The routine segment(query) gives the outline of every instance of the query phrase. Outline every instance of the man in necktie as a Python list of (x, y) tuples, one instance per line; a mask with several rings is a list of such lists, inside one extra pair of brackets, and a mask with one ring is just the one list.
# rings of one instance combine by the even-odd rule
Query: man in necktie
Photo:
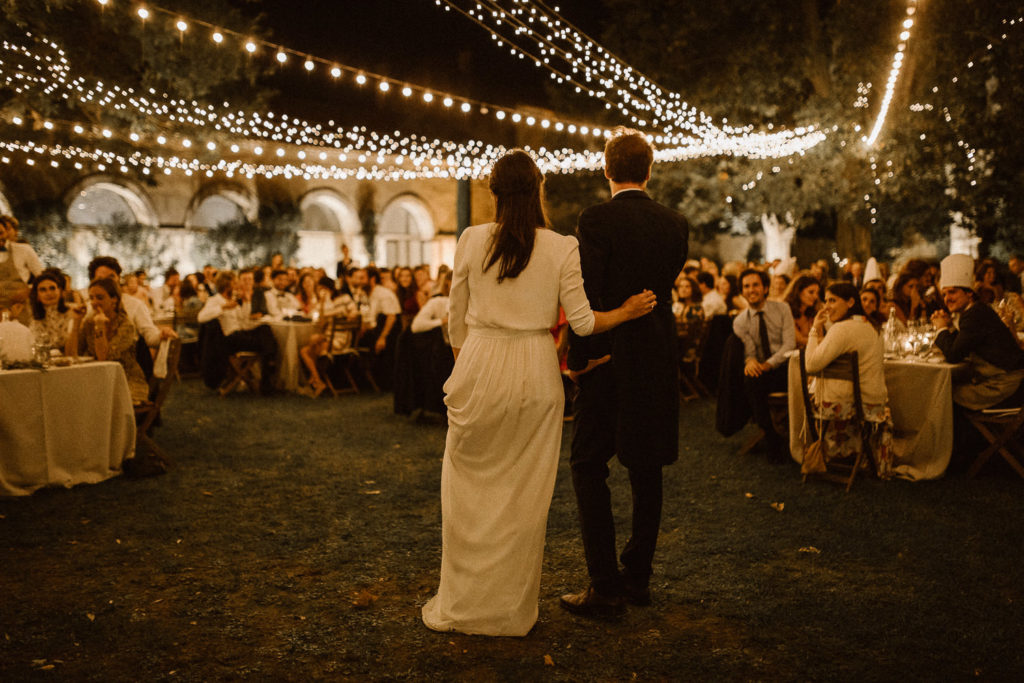
[(788, 460), (784, 438), (775, 430), (768, 405), (769, 393), (787, 391), (787, 354), (796, 348), (794, 323), (790, 307), (785, 303), (765, 300), (770, 278), (766, 272), (749, 268), (740, 275), (741, 293), (750, 306), (734, 319), (733, 330), (744, 344), (745, 355), (744, 372), (744, 389), (756, 422), (766, 434), (766, 443), (770, 459), (781, 463)]

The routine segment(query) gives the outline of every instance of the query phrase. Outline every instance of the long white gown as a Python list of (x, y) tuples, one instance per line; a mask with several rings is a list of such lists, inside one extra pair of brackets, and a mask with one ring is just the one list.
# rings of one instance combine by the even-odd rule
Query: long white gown
[(439, 591), (422, 609), (423, 623), (435, 630), (491, 635), (522, 636), (536, 623), (545, 532), (561, 445), (564, 396), (551, 328), (557, 324), (560, 304), (575, 332), (585, 336), (593, 331), (594, 317), (584, 292), (576, 238), (538, 229), (530, 263), (517, 278), (497, 283), (498, 264), (482, 272), (494, 223), (467, 228), (456, 247), (449, 316), (452, 346), (462, 349), (445, 388), (449, 425), (441, 476), (442, 558)]

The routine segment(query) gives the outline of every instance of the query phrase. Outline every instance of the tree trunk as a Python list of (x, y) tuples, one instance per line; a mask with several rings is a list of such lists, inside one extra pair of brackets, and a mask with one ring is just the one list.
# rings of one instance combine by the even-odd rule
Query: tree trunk
[(830, 56), (826, 52), (822, 29), (822, 23), (817, 0), (803, 0), (802, 7), (807, 35), (808, 54), (806, 58), (806, 76), (814, 88), (815, 92), (819, 97), (826, 98), (831, 96)]
[(791, 215), (787, 214), (787, 222), (783, 224), (775, 213), (761, 215), (761, 222), (765, 237), (764, 247), (765, 251), (764, 259), (767, 264), (777, 260), (785, 262), (790, 259), (793, 239), (795, 235), (795, 228), (790, 221)]

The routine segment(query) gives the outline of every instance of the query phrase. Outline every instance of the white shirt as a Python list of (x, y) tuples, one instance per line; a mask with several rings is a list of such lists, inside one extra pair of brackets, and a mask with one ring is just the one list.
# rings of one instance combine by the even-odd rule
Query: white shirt
[(441, 326), (445, 318), (448, 318), (449, 304), (449, 298), (444, 296), (435, 296), (428, 300), (416, 315), (411, 324), (411, 331), (414, 333), (426, 332)]
[(716, 290), (712, 290), (703, 295), (701, 304), (704, 311), (705, 318), (709, 319), (714, 316), (727, 314), (728, 309), (725, 301), (721, 294)]
[(377, 319), (378, 315), (382, 314), (387, 315), (400, 315), (402, 311), (401, 306), (396, 294), (386, 287), (377, 284), (369, 295), (369, 317), (373, 324)]
[[(269, 315), (274, 318), (280, 319), (289, 314), (294, 314), (300, 307), (298, 299), (290, 292), (278, 290), (275, 288), (266, 291), (265, 296)], [(291, 311), (287, 314), (285, 311)]]
[(197, 316), (198, 323), (202, 324), (217, 318), (220, 323), (224, 336), (229, 336), (235, 332), (245, 329), (245, 319), (242, 307), (237, 305), (232, 308), (224, 308), (228, 301), (223, 295), (219, 293), (207, 299)]
[(6, 251), (0, 252), (0, 264), (13, 258), (13, 264), (23, 282), (28, 283), (31, 278), (43, 270), (42, 264), (33, 248), (29, 244), (12, 242), (7, 241), (6, 246)]

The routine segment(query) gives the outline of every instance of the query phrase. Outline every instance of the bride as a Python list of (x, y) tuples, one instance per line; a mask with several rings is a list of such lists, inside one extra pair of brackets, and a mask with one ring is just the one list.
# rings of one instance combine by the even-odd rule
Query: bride
[(649, 290), (633, 296), (610, 312), (592, 312), (584, 291), (577, 240), (546, 229), (541, 197), (543, 176), (527, 152), (514, 149), (495, 163), (488, 183), (496, 204), (496, 222), (467, 228), (457, 244), (450, 301), (450, 336), (457, 363), (445, 387), (449, 426), (441, 474), (442, 555), (439, 591), (422, 609), (423, 622), (431, 629), (473, 634), (523, 636), (537, 620), (540, 576), (546, 526), (560, 452), (564, 396), (555, 346), (549, 330), (557, 324), (560, 305), (574, 331), (581, 336), (599, 333), (652, 311), (656, 298)]

